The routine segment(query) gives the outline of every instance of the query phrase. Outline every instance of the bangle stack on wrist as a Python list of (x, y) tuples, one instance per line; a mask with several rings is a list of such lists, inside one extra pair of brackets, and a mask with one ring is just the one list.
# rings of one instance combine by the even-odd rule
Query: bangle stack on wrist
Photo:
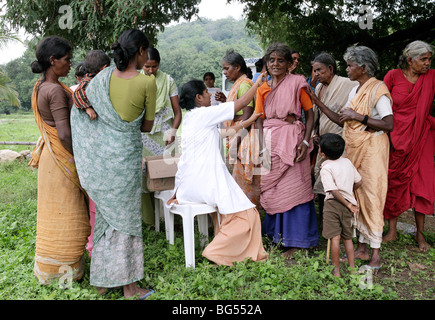
[(304, 139), (302, 142), (308, 147), (310, 146), (309, 142)]

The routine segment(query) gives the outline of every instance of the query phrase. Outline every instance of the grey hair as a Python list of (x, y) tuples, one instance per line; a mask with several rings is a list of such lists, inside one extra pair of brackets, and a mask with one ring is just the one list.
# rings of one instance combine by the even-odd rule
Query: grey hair
[(402, 55), (399, 58), (399, 68), (403, 69), (404, 70), (408, 68), (409, 66), (408, 62), (408, 58), (410, 58), (414, 59), (420, 56), (429, 52), (433, 55), (433, 47), (429, 44), (425, 42), (418, 40), (417, 40), (408, 44), (403, 51)]
[(336, 61), (333, 57), (333, 56), (328, 53), (324, 52), (322, 52), (316, 56), (313, 60), (313, 62), (317, 62), (322, 64), (328, 68), (329, 68), (330, 64), (333, 68), (333, 73), (336, 74), (337, 72), (337, 66)]
[(265, 60), (268, 62), (270, 58), (270, 55), (275, 52), (280, 55), (286, 59), (286, 61), (293, 63), (292, 54), (293, 53), (291, 48), (287, 45), (283, 43), (281, 43), (275, 42), (270, 45), (267, 50), (265, 56)]
[(371, 49), (365, 46), (356, 46), (352, 47), (349, 47), (346, 51), (343, 57), (345, 61), (350, 61), (356, 63), (359, 67), (365, 66), (367, 74), (371, 77), (375, 76), (375, 74), (378, 68), (378, 59), (376, 53)]

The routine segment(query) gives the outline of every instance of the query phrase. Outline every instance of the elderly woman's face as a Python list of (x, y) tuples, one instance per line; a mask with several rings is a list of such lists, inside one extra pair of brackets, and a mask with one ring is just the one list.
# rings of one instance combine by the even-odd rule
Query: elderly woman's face
[(267, 63), (269, 73), (273, 76), (278, 77), (286, 74), (288, 69), (291, 64), (285, 57), (281, 55), (276, 52), (272, 52), (269, 57), (269, 59)]
[(346, 71), (348, 74), (349, 79), (353, 81), (357, 81), (364, 73), (364, 67), (361, 66), (361, 67), (356, 64), (356, 63), (351, 61), (347, 61), (347, 66)]
[(408, 60), (410, 69), (414, 72), (419, 74), (423, 74), (427, 72), (429, 70), (431, 63), (432, 55), (430, 52), (426, 52), (428, 53), (419, 56), (413, 59), (409, 58), (411, 59)]
[(323, 84), (329, 84), (331, 81), (334, 75), (332, 66), (327, 67), (322, 63), (318, 62), (314, 62), (313, 65), (313, 71), (317, 80), (321, 82)]

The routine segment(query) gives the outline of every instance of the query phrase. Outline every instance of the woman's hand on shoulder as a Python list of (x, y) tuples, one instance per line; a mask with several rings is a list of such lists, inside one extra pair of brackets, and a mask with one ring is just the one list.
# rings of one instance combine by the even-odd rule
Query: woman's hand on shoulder
[(315, 93), (311, 88), (312, 87), (307, 87), (306, 90), (307, 93), (310, 97), (314, 105), (315, 104), (319, 106), (320, 102), (321, 102), (317, 95)]

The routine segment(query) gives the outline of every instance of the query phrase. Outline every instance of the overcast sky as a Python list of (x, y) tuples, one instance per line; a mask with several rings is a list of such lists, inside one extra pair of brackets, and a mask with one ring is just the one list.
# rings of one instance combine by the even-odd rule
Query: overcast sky
[[(205, 17), (211, 20), (216, 20), (229, 17), (230, 16), (236, 19), (241, 19), (243, 11), (243, 5), (239, 3), (233, 3), (229, 5), (226, 4), (226, 0), (202, 0), (199, 6), (199, 17)], [(0, 50), (0, 64), (4, 64), (10, 61), (19, 57), (24, 53), (25, 49), (24, 45), (17, 42), (10, 42), (4, 50)], [(20, 32), (20, 36), (21, 40), (26, 40), (26, 35), (22, 32)]]

